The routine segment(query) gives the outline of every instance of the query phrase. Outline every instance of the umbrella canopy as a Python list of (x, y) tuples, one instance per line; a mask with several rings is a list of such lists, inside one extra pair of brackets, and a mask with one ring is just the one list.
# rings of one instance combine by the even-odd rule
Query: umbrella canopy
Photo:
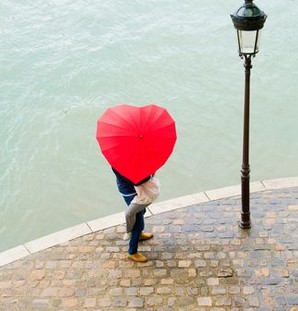
[(175, 122), (165, 108), (153, 104), (141, 107), (138, 107), (126, 104), (122, 104), (114, 107), (108, 108), (98, 120), (97, 125), (96, 138), (103, 154), (111, 166), (124, 176), (133, 182), (137, 183), (148, 176), (156, 172), (159, 168), (165, 164), (172, 152), (177, 138), (176, 131)]

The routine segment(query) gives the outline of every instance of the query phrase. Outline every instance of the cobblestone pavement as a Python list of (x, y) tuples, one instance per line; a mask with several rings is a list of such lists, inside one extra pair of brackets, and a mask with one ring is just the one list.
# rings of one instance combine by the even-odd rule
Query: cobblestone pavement
[(288, 188), (279, 190), (259, 192), (251, 195), (251, 206), (253, 225), (251, 230), (241, 230), (237, 223), (240, 213), (240, 198), (236, 197), (194, 205), (146, 218), (147, 230), (154, 231), (154, 239), (141, 243), (140, 249), (150, 260), (144, 264), (135, 263), (126, 259), (127, 242), (122, 239), (125, 228), (121, 225), (87, 235), (29, 256), (0, 268), (0, 310), (98, 310), (132, 310), (159, 311), (182, 310), (207, 311), (242, 310), (247, 311), (260, 310), (265, 311), (298, 310), (298, 252), (297, 248), (298, 188)]

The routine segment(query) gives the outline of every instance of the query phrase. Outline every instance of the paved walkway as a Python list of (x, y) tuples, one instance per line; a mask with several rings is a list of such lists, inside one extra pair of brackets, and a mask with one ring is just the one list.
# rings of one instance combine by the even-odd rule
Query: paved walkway
[(191, 204), (172, 210), (152, 215), (146, 219), (147, 229), (154, 232), (154, 239), (141, 243), (140, 249), (150, 260), (144, 264), (138, 264), (126, 259), (127, 242), (122, 239), (125, 228), (123, 224), (90, 233), (72, 240), (49, 248), (4, 265), (0, 269), (0, 310), (77, 310), (129, 310), (162, 311), (179, 310), (208, 311), (240, 310), (249, 311), (258, 310), (265, 311), (298, 310), (298, 252), (297, 248), (298, 196), (298, 187), (277, 189), (265, 187), (263, 191), (251, 193), (251, 207), (253, 226), (251, 230), (241, 230), (237, 224), (240, 213), (240, 196), (212, 200), (212, 193), (205, 192), (205, 202)]

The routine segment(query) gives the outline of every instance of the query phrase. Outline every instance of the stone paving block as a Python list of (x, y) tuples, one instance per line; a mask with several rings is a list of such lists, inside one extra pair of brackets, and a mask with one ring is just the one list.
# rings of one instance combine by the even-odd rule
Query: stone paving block
[(200, 297), (198, 298), (197, 299), (198, 305), (201, 306), (212, 306), (212, 298), (210, 297)]

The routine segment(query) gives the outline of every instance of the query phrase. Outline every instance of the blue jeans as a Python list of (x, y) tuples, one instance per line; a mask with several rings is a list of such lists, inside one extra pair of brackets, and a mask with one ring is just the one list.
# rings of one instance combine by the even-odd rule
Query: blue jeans
[[(137, 253), (138, 249), (138, 246), (139, 238), (145, 226), (144, 221), (144, 216), (145, 210), (136, 214), (136, 220), (135, 224), (131, 233), (131, 237), (129, 243), (129, 247), (128, 252), (129, 254), (133, 254)], [(136, 195), (135, 189), (133, 184), (125, 178), (123, 178), (117, 174), (116, 173), (117, 179), (117, 184), (119, 192), (120, 192), (124, 199), (128, 206)]]

